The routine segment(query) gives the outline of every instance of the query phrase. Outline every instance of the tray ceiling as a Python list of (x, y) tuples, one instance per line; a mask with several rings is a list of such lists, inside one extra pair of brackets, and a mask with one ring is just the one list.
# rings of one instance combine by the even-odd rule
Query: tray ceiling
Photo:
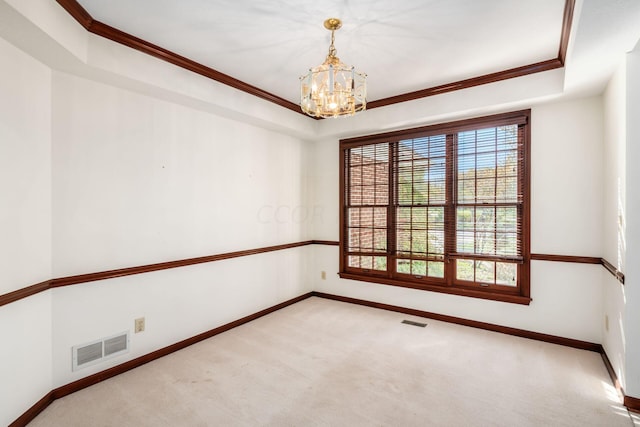
[(510, 0), (330, 0), (321, 2), (304, 0), (275, 0), (271, 1), (227, 0), (77, 0), (93, 19), (180, 55), (296, 104), (299, 99), (298, 78), (311, 67), (319, 65), (326, 57), (331, 35), (322, 25), (326, 17), (342, 18), (343, 26), (336, 34), (335, 43), (340, 60), (368, 74), (368, 100), (373, 101), (557, 58), (561, 42), (565, 0), (514, 1)]

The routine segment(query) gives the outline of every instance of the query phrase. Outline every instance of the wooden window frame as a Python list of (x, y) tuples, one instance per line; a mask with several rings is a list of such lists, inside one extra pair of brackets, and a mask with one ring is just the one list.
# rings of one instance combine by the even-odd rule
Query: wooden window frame
[[(397, 131), (340, 140), (340, 259), (339, 274), (341, 278), (424, 290), (484, 299), (528, 305), (530, 301), (530, 231), (531, 123), (531, 113), (529, 109)], [(395, 262), (397, 253), (394, 242), (397, 225), (395, 217), (395, 211), (398, 205), (394, 196), (397, 164), (400, 162), (389, 153), (387, 224), (386, 231), (389, 244), (385, 253), (387, 265), (386, 271), (348, 267), (347, 259), (348, 223), (347, 215), (349, 206), (345, 205), (349, 191), (345, 172), (347, 165), (346, 156), (352, 148), (374, 144), (389, 144), (390, 150), (398, 141), (422, 137), (446, 134), (447, 161), (446, 172), (445, 235), (444, 278), (440, 279), (426, 276), (415, 278), (410, 275), (403, 276), (396, 272)], [(522, 141), (519, 164), (522, 171), (519, 174), (518, 183), (521, 187), (522, 201), (519, 205), (522, 211), (518, 218), (521, 222), (519, 235), (520, 255), (517, 268), (516, 287), (488, 286), (479, 282), (464, 282), (453, 277), (455, 259), (458, 255), (452, 245), (455, 241), (456, 219), (455, 209), (459, 202), (454, 200), (454, 187), (458, 182), (458, 178), (454, 177), (455, 166), (451, 166), (451, 159), (455, 158), (453, 139), (459, 132), (518, 124), (519, 137)], [(499, 255), (492, 259), (500, 261)]]

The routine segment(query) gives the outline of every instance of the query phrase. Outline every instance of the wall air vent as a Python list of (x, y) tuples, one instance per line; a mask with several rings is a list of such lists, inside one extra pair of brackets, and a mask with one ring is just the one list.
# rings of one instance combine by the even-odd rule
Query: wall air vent
[(119, 354), (128, 350), (128, 334), (123, 334), (104, 340), (104, 357), (110, 357)]
[(104, 360), (129, 352), (129, 331), (119, 334), (76, 346), (72, 347), (72, 370), (75, 371), (79, 369), (99, 363)]
[(403, 320), (401, 323), (410, 325), (415, 326), (422, 327), (426, 327), (427, 325), (428, 324), (409, 320)]
[(102, 350), (102, 341), (90, 344), (77, 348), (76, 357), (78, 367), (100, 359), (103, 357)]

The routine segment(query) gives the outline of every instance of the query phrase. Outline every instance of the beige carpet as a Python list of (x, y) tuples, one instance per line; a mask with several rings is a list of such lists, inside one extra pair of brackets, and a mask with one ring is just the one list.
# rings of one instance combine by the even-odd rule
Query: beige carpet
[[(634, 426), (629, 414), (619, 402), (599, 354), (391, 312), (317, 298), (311, 298), (213, 338), (56, 401), (35, 419), (31, 426), (431, 426)], [(428, 323), (425, 328), (401, 324), (404, 318)]]

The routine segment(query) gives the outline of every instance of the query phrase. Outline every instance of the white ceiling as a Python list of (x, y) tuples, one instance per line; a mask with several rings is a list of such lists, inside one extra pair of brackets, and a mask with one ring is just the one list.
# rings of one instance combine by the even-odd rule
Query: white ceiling
[(375, 100), (555, 58), (558, 56), (565, 0), (328, 0), (324, 1), (294, 0), (79, 0), (80, 4), (97, 20), (226, 74), (297, 104), (299, 97), (298, 78), (311, 67), (319, 65), (326, 57), (331, 33), (322, 26), (326, 18), (339, 17), (344, 25), (336, 34), (335, 46), (340, 60), (368, 74), (368, 101)]

